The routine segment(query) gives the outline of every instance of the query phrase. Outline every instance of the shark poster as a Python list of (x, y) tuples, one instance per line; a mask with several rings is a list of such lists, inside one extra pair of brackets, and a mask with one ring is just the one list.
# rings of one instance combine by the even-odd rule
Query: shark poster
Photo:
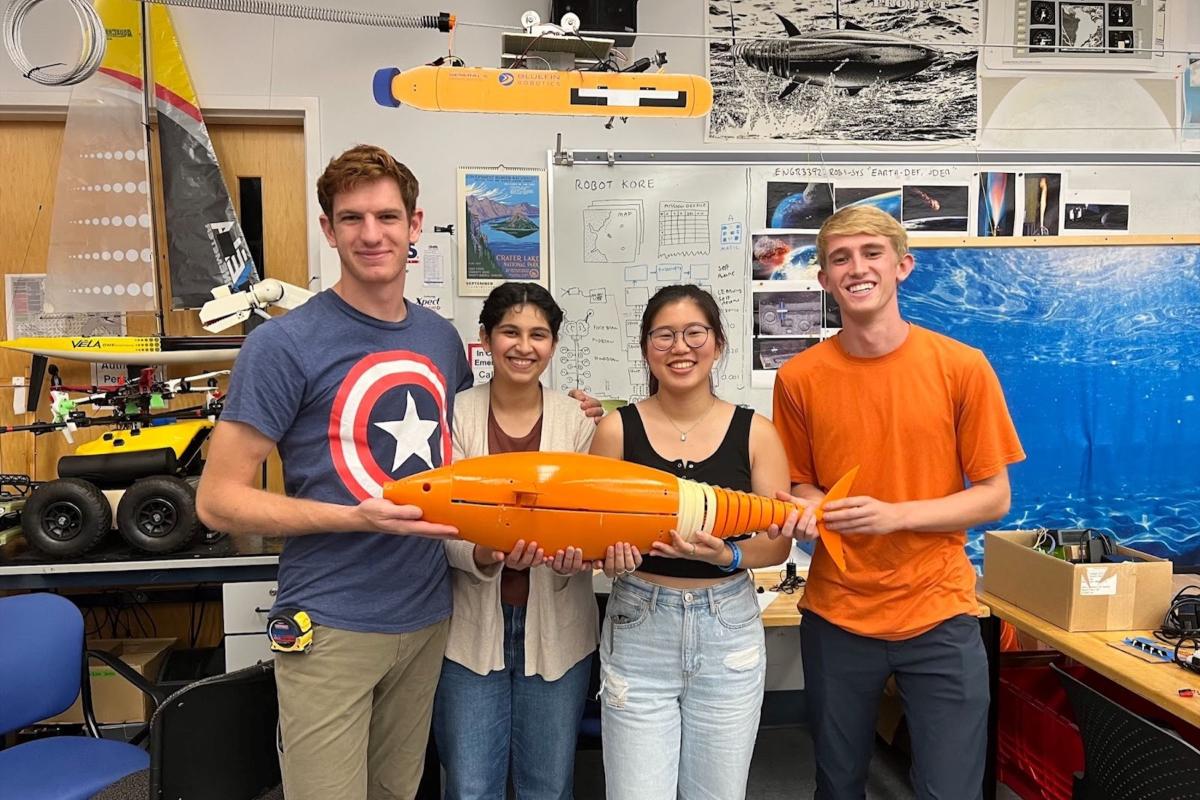
[(714, 90), (714, 106), (707, 119), (706, 140), (768, 140), (881, 142), (925, 142), (975, 139), (978, 121), (977, 64), (981, 24), (980, 0), (735, 0), (707, 3), (708, 75)]
[(459, 272), (458, 293), (462, 296), (486, 296), (494, 286), (507, 281), (533, 282), (547, 287), (547, 239), (542, 230), (542, 212), (546, 205), (546, 185), (544, 171), (535, 169), (477, 168), (458, 168), (458, 254)]

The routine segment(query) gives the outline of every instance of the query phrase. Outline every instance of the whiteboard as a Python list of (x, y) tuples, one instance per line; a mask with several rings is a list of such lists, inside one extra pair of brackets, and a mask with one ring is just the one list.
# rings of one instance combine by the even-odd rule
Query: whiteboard
[(578, 387), (599, 398), (642, 399), (647, 393), (647, 375), (639, 344), (639, 325), (647, 301), (660, 287), (691, 282), (711, 292), (720, 306), (730, 342), (712, 377), (719, 395), (735, 398), (748, 387), (746, 347), (739, 332), (746, 328), (748, 241), (745, 224), (748, 214), (746, 173), (720, 166), (694, 166), (664, 170), (555, 170), (551, 177), (552, 232), (551, 288), (565, 315), (553, 368), (552, 386), (563, 391)]
[[(1084, 233), (1114, 243), (1124, 234), (1170, 235), (1200, 233), (1200, 161), (1191, 155), (1154, 155), (1139, 164), (1133, 154), (1086, 156), (1029, 153), (799, 154), (753, 152), (657, 153), (580, 151), (550, 154), (551, 289), (566, 313), (551, 380), (554, 387), (565, 391), (579, 386), (598, 398), (640, 399), (646, 395), (646, 373), (638, 342), (639, 320), (648, 298), (661, 286), (692, 282), (712, 291), (722, 310), (730, 345), (714, 376), (715, 390), (723, 398), (771, 415), (771, 381), (751, 372), (756, 281), (752, 282), (751, 238), (770, 228), (769, 185), (778, 182), (822, 182), (840, 188), (922, 185), (965, 187), (970, 223), (961, 234), (909, 232), (911, 246), (948, 244), (951, 235), (964, 244), (985, 241), (992, 246), (1068, 243)], [(1061, 242), (1052, 237), (974, 238), (981, 209), (980, 173), (1007, 172), (1020, 178), (1026, 173), (1061, 174), (1059, 209), (1064, 218)], [(1074, 198), (1099, 198), (1128, 203), (1126, 230), (1066, 230), (1067, 203)], [(1019, 208), (1023, 199), (1019, 188), (1014, 201)]]

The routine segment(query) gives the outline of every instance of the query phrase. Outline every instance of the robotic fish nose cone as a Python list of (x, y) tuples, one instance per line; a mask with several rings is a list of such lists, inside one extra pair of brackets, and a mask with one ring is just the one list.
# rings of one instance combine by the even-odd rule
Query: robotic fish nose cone
[(393, 93), (393, 79), (402, 72), (396, 67), (385, 67), (376, 71), (373, 78), (372, 87), (375, 101), (382, 106), (392, 108), (401, 106), (401, 102)]
[(383, 497), (398, 505), (413, 505), (423, 509), (423, 520), (453, 524), (449, 518), (452, 513), (452, 490), (454, 479), (453, 467), (448, 466), (408, 476), (402, 480), (386, 483), (383, 488)]

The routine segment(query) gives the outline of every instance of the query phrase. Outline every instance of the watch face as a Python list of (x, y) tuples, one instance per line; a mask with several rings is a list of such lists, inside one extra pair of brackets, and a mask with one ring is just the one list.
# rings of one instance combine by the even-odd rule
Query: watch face
[(1055, 36), (1053, 29), (1036, 29), (1030, 31), (1029, 41), (1030, 47), (1045, 48), (1053, 48)]
[(1118, 52), (1122, 51), (1131, 52), (1134, 46), (1133, 35), (1133, 31), (1110, 31), (1108, 45), (1111, 52)]

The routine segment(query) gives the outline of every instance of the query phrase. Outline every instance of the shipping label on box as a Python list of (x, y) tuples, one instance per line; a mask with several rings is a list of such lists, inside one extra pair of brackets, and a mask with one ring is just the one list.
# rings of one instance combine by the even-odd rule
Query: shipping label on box
[(1116, 595), (1118, 577), (1111, 568), (1104, 566), (1088, 566), (1083, 569), (1081, 583), (1079, 591), (1081, 596), (1097, 596)]

